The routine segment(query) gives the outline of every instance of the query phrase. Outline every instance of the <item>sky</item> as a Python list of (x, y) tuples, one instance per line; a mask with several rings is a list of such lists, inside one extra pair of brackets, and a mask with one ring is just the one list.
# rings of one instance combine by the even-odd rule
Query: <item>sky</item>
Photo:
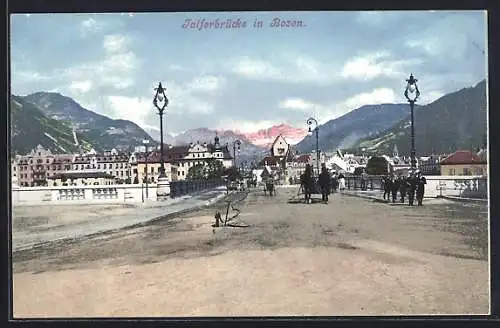
[[(165, 131), (174, 135), (193, 128), (228, 129), (249, 132), (283, 123), (306, 128), (306, 119), (312, 116), (321, 124), (366, 104), (405, 103), (404, 90), (409, 73), (413, 73), (417, 79), (421, 95), (417, 103), (426, 104), (447, 93), (474, 85), (486, 77), (487, 31), (485, 11), (353, 11), (349, 12), (261, 12), (181, 13), (48, 14), (11, 14), (11, 85), (13, 94), (24, 95), (39, 91), (58, 92), (75, 100), (85, 108), (115, 119), (128, 119), (147, 129), (159, 129), (159, 119), (153, 103), (154, 89), (161, 80), (170, 103), (165, 116)], [(231, 18), (239, 27), (221, 28), (220, 24)], [(277, 18), (290, 24), (283, 27), (270, 26)], [(262, 27), (254, 26), (255, 21), (262, 21)], [(184, 26), (187, 20), (196, 26)]]

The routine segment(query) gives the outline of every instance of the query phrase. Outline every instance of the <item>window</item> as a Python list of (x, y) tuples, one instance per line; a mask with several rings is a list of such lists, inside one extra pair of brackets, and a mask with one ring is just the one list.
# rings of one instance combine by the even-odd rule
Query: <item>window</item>
[(463, 175), (471, 175), (471, 170), (468, 168), (463, 168)]
[(154, 175), (154, 167), (151, 167), (151, 171), (150, 169), (152, 175), (153, 173)]

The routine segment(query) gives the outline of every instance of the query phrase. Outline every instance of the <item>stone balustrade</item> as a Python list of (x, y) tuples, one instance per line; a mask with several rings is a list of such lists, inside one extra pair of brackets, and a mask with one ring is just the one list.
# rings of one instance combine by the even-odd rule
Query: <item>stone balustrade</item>
[[(156, 184), (143, 184), (133, 185), (124, 184), (120, 185), (90, 185), (68, 186), (34, 187), (26, 187), (12, 186), (12, 203), (14, 206), (24, 204), (28, 205), (47, 204), (69, 204), (96, 203), (142, 202), (147, 200), (152, 201), (157, 201), (156, 188)], [(173, 198), (204, 191), (220, 186), (224, 185), (224, 181), (220, 180), (209, 180), (203, 181), (176, 181), (170, 183), (170, 197)]]

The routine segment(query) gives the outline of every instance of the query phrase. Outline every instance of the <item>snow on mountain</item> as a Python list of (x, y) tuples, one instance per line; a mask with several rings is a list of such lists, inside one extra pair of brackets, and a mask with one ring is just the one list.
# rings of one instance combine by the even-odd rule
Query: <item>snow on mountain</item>
[(277, 136), (282, 135), (288, 143), (294, 145), (300, 142), (307, 134), (307, 129), (303, 128), (298, 128), (285, 124), (279, 124), (271, 127), (267, 129), (262, 129), (256, 132), (248, 133), (242, 133), (252, 144), (263, 147), (270, 147), (272, 143), (273, 143)]

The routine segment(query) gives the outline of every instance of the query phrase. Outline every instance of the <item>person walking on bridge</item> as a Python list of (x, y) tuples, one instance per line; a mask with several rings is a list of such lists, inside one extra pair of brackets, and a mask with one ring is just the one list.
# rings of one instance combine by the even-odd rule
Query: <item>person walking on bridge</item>
[(301, 176), (301, 186), (303, 190), (305, 197), (305, 203), (310, 205), (311, 201), (311, 195), (313, 191), (314, 187), (314, 183), (312, 171), (312, 167), (310, 164), (306, 164), (306, 168), (304, 173)]
[(322, 196), (322, 200), (325, 204), (328, 203), (328, 198), (330, 191), (330, 183), (331, 179), (326, 167), (323, 163), (322, 168), (318, 180), (320, 187)]
[(415, 193), (415, 192), (417, 188), (417, 184), (418, 182), (416, 177), (415, 172), (411, 172), (409, 177), (408, 178), (408, 185), (409, 183), (408, 193), (409, 205), (412, 206), (414, 205)]
[(393, 175), (391, 178), (391, 187), (392, 199), (392, 203), (396, 203), (397, 195), (399, 188), (399, 179), (398, 179)]
[(401, 200), (401, 204), (405, 202), (405, 197), (408, 191), (408, 182), (406, 177), (402, 175), (401, 175), (399, 179), (400, 186), (399, 187)]
[(424, 196), (425, 189), (426, 179), (421, 173), (418, 169), (417, 171), (417, 185), (416, 192), (417, 204), (418, 206), (422, 206), (422, 204)]

